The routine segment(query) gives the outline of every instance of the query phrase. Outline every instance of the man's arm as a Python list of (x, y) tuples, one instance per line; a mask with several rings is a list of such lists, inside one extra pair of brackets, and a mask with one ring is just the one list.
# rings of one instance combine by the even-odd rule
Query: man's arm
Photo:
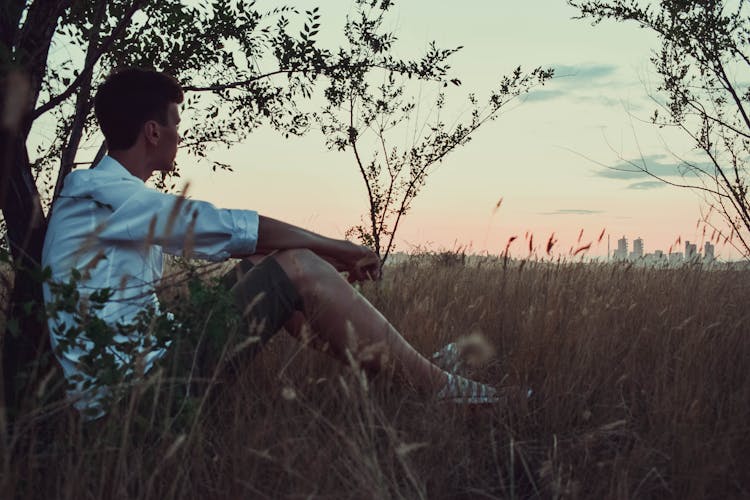
[(376, 254), (366, 247), (344, 240), (329, 238), (305, 229), (269, 217), (259, 216), (258, 238), (256, 248), (256, 253), (266, 254), (278, 250), (305, 248), (315, 253), (332, 264), (340, 271), (349, 273), (351, 279), (355, 280), (370, 279), (378, 279), (380, 272), (379, 259)]

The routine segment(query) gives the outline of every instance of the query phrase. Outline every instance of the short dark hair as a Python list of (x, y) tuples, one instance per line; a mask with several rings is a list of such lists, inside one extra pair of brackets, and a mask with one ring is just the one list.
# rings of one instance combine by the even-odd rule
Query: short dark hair
[(134, 145), (140, 129), (146, 121), (155, 120), (164, 125), (167, 123), (167, 111), (170, 103), (182, 104), (184, 95), (179, 83), (172, 76), (154, 70), (135, 68), (126, 68), (114, 72), (99, 86), (94, 100), (95, 114), (106, 140), (108, 149), (113, 150), (127, 149)]

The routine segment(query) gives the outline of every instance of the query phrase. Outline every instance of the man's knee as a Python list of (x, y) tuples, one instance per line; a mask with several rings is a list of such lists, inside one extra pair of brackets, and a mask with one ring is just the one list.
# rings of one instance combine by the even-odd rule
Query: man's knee
[(308, 249), (290, 249), (276, 252), (273, 256), (295, 286), (299, 291), (303, 291), (313, 284), (328, 273), (335, 272), (335, 270), (330, 264)]

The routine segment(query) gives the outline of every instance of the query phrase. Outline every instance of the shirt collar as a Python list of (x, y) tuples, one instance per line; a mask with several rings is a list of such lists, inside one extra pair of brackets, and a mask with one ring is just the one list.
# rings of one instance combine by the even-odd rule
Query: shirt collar
[(143, 180), (135, 176), (123, 166), (120, 162), (106, 154), (94, 168), (97, 172), (112, 175), (130, 180), (136, 180), (140, 183), (144, 184)]

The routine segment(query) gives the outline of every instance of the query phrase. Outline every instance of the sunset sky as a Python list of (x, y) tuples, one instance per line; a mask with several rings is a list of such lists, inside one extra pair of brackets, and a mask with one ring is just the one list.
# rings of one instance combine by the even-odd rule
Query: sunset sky
[[(669, 249), (678, 237), (700, 243), (704, 240), (696, 226), (703, 200), (692, 192), (663, 185), (640, 173), (626, 173), (605, 168), (643, 157), (654, 170), (673, 175), (677, 162), (671, 152), (691, 158), (691, 143), (677, 132), (657, 129), (646, 123), (655, 106), (649, 95), (659, 85), (648, 59), (657, 45), (655, 37), (634, 25), (607, 23), (592, 27), (590, 22), (572, 19), (577, 13), (561, 0), (475, 0), (468, 2), (407, 1), (397, 2), (386, 22), (398, 37), (397, 54), (416, 55), (433, 39), (442, 47), (464, 46), (453, 58), (452, 69), (463, 85), (450, 94), (445, 115), (466, 113), (466, 93), (474, 91), (481, 100), (505, 73), (520, 65), (528, 69), (541, 65), (556, 68), (556, 78), (508, 107), (498, 120), (481, 128), (469, 144), (449, 155), (431, 176), (399, 230), (396, 250), (411, 251), (417, 248), (436, 250), (467, 246), (474, 252), (500, 253), (511, 235), (519, 237), (510, 249), (513, 256), (528, 255), (527, 232), (541, 245), (554, 231), (559, 253), (594, 240), (589, 256), (606, 255), (607, 237), (597, 246), (596, 239), (604, 228), (615, 248), (618, 237), (644, 238), (646, 252)], [(319, 131), (313, 130), (303, 138), (285, 139), (273, 131), (260, 129), (244, 144), (214, 151), (215, 159), (234, 165), (235, 172), (209, 173), (184, 154), (178, 158), (185, 179), (191, 181), (190, 194), (229, 208), (249, 208), (338, 238), (366, 212), (366, 191), (350, 153), (329, 152)], [(351, 1), (338, 0), (322, 2), (297, 2), (303, 9), (321, 5), (323, 43), (337, 44), (345, 15), (353, 10)], [(721, 258), (731, 257), (728, 247), (716, 249)], [(498, 211), (493, 210), (502, 196), (503, 202)], [(425, 87), (426, 96), (435, 92)]]

